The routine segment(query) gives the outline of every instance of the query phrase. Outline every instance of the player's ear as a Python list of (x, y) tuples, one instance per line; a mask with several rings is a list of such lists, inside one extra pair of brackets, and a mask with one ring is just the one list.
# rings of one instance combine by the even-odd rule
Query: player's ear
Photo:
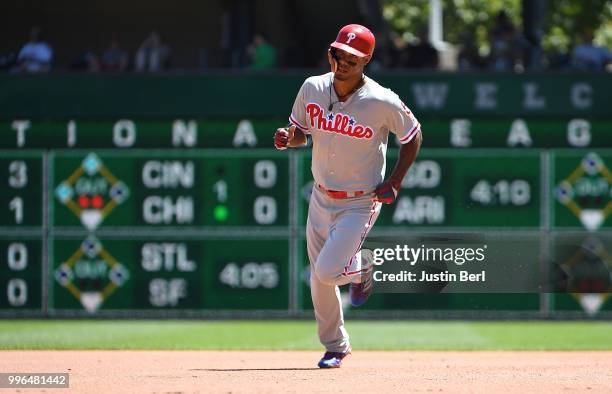
[(363, 58), (363, 62), (364, 66), (368, 64), (370, 61), (372, 57), (372, 55), (369, 55)]
[(336, 71), (337, 64), (336, 61), (331, 52), (331, 48), (330, 50), (329, 48), (327, 54), (329, 65), (330, 63), (331, 71), (335, 73)]

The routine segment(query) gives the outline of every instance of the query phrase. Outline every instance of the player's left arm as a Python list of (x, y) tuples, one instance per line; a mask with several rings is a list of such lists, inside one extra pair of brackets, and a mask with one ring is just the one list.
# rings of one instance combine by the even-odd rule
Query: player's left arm
[(420, 129), (410, 142), (400, 146), (399, 155), (392, 172), (388, 179), (376, 188), (375, 193), (375, 200), (383, 203), (390, 204), (394, 202), (398, 195), (401, 188), (401, 183), (417, 156), (422, 143), (422, 134)]
[(390, 204), (394, 202), (398, 195), (400, 190), (402, 181), (416, 157), (420, 149), (422, 138), (421, 125), (409, 108), (401, 100), (398, 95), (389, 90), (389, 94), (384, 101), (386, 105), (385, 109), (387, 114), (385, 125), (388, 130), (396, 135), (401, 146), (398, 159), (392, 172), (388, 179), (379, 185), (375, 190), (375, 194), (374, 201)]
[(401, 183), (407, 173), (407, 172), (416, 159), (422, 143), (422, 134), (420, 130), (415, 136), (412, 141), (401, 146), (399, 151), (399, 155), (394, 168), (388, 180), (401, 185)]

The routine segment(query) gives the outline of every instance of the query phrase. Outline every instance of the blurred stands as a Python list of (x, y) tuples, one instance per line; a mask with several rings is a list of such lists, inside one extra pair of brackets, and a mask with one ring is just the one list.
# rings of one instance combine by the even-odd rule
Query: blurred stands
[[(325, 50), (341, 25), (352, 22), (361, 23), (371, 28), (377, 37), (377, 49), (370, 66), (371, 71), (406, 69), (482, 70), (509, 72), (549, 69), (604, 70), (610, 62), (610, 49), (593, 44), (591, 35), (585, 34), (584, 42), (565, 53), (544, 56), (542, 46), (544, 8), (541, 1), (522, 1), (522, 26), (514, 25), (505, 11), (500, 11), (488, 33), (490, 51), (487, 55), (477, 44), (475, 32), (467, 31), (459, 42), (448, 43), (448, 53), (425, 27), (411, 32), (412, 42), (393, 30), (383, 16), (383, 0), (336, 1), (228, 0), (207, 1), (185, 0), (180, 7), (135, 0), (126, 4), (117, 0), (110, 0), (104, 3), (75, 5), (72, 0), (56, 0), (19, 3), (5, 2), (0, 5), (0, 14), (5, 15), (5, 25), (12, 34), (0, 37), (0, 70), (18, 72), (74, 71), (81, 72), (148, 72), (223, 69), (313, 68), (318, 67), (327, 68)], [(46, 33), (46, 42), (40, 38), (41, 28), (32, 28), (29, 41), (23, 44), (31, 25), (40, 25)], [(453, 59), (448, 63), (449, 52)]]

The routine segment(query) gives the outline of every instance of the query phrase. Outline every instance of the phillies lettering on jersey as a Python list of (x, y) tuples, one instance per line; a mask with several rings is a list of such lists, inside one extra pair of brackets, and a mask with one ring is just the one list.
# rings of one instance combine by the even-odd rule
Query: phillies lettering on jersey
[(338, 113), (334, 115), (331, 111), (326, 117), (322, 107), (316, 103), (308, 103), (306, 107), (306, 111), (309, 117), (310, 123), (310, 127), (326, 131), (340, 134), (359, 139), (371, 139), (373, 135), (373, 131), (372, 128), (364, 125), (356, 124), (355, 119), (346, 114)]
[[(357, 191), (372, 191), (383, 181), (386, 167), (386, 153), (389, 134), (392, 133), (403, 144), (409, 143), (420, 130), (419, 123), (397, 95), (390, 90), (383, 87), (365, 75), (364, 84), (345, 100), (340, 101), (333, 87), (333, 72), (322, 75), (310, 77), (305, 81), (296, 97), (289, 120), (312, 139), (312, 172), (315, 183), (321, 185), (327, 189), (350, 192)], [(331, 103), (332, 109), (327, 108)]]

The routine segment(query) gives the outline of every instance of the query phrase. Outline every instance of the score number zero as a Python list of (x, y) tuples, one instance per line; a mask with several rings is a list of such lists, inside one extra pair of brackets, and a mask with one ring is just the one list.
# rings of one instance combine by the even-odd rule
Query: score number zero
[[(28, 265), (28, 250), (24, 243), (9, 243), (7, 250), (7, 260), (9, 271), (14, 272), (19, 272), (25, 270)], [(26, 281), (20, 278), (12, 278), (8, 280), (6, 292), (9, 305), (15, 307), (20, 307), (26, 305), (28, 298), (28, 289)]]
[[(277, 202), (272, 196), (259, 196), (254, 200), (253, 211), (254, 220), (259, 224), (266, 225), (274, 223), (277, 218)], [(275, 186), (277, 182), (277, 168), (276, 163), (270, 160), (260, 160), (253, 166), (253, 172), (255, 186), (262, 189), (269, 189)], [(222, 179), (213, 184), (212, 189), (216, 196), (219, 203), (226, 203), (228, 195), (228, 186), (226, 180)]]

